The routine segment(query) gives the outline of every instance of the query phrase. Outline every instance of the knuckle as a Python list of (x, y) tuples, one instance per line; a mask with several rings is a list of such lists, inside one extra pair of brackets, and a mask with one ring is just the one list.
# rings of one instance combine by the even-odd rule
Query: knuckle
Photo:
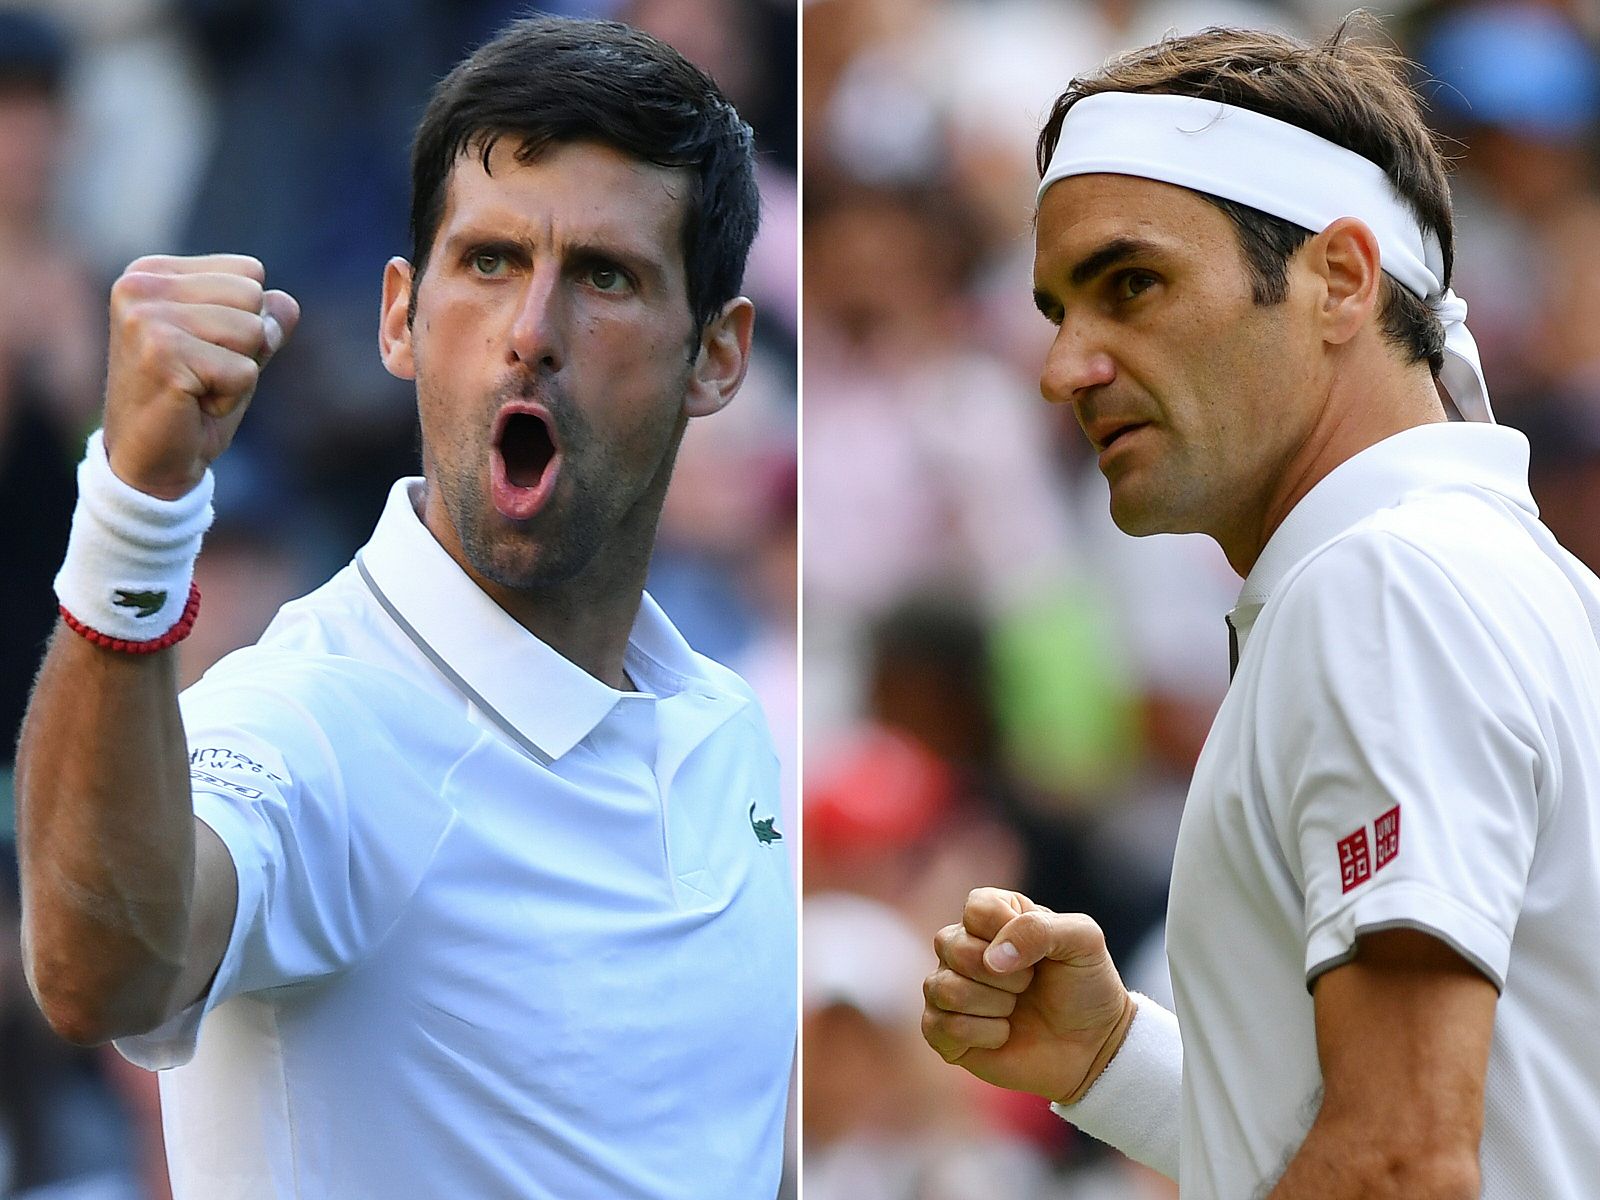
[(1000, 1049), (1006, 1045), (1010, 1036), (1010, 1022), (1005, 1018), (995, 1018), (985, 1022), (983, 1029), (974, 1039), (975, 1043), (986, 1049)]
[(1070, 937), (1081, 953), (1088, 954), (1102, 954), (1106, 948), (1104, 933), (1096, 921), (1084, 914), (1067, 914), (1058, 918), (1062, 924), (1064, 933)]
[(151, 274), (164, 273), (169, 269), (170, 260), (167, 256), (157, 255), (143, 255), (133, 260), (124, 270), (124, 276), (132, 274)]
[(175, 360), (166, 364), (164, 369), (157, 377), (164, 388), (173, 393), (189, 392), (194, 387), (195, 373), (181, 362)]
[(122, 275), (113, 283), (110, 294), (112, 310), (126, 310), (141, 301), (148, 299), (157, 293), (159, 276), (146, 272), (129, 270)]
[(233, 355), (229, 362), (226, 382), (228, 390), (242, 394), (253, 391), (259, 381), (261, 367), (254, 360), (240, 355)]
[(1005, 936), (1021, 949), (1024, 943), (1031, 948), (1046, 939), (1050, 931), (1049, 915), (1038, 911), (1031, 911), (1020, 915), (1013, 920), (1004, 932)]
[(986, 906), (993, 903), (999, 895), (999, 890), (991, 886), (980, 886), (970, 890), (966, 900), (967, 907)]
[(262, 281), (249, 275), (240, 275), (241, 297), (252, 311), (260, 312), (265, 294), (265, 288)]
[(147, 367), (165, 366), (175, 362), (179, 357), (179, 333), (174, 327), (153, 319), (153, 315), (147, 311), (141, 311), (130, 315), (130, 324), (138, 339), (138, 353), (140, 361)]

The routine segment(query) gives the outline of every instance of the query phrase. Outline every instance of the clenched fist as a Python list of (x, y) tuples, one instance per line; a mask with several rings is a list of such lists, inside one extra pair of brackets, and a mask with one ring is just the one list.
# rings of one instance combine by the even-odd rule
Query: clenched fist
[(923, 1036), (942, 1057), (994, 1085), (1059, 1100), (1075, 1098), (1116, 1049), (1131, 1017), (1128, 995), (1106, 949), (1103, 934), (1091, 919), (1080, 914), (1057, 914), (1014, 892), (982, 887), (969, 894), (960, 923), (942, 928), (933, 941), (940, 965), (924, 982)]
[(261, 368), (291, 334), (299, 320), (299, 305), (286, 292), (266, 290), (264, 265), (249, 256), (222, 254), (192, 257), (150, 256), (132, 262), (111, 290), (105, 442), (112, 469), (126, 484), (163, 499), (176, 499), (198, 484), (208, 467), (230, 444), (256, 387)]

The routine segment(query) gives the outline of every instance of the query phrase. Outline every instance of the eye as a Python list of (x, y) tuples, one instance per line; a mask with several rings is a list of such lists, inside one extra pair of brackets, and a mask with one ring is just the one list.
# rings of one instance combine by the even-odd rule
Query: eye
[(508, 264), (505, 255), (497, 251), (481, 251), (472, 255), (470, 262), (471, 269), (480, 276), (489, 277), (495, 277), (504, 274)]
[(1120, 301), (1132, 300), (1160, 281), (1153, 273), (1143, 270), (1133, 269), (1120, 272), (1113, 278), (1112, 284), (1114, 297)]
[(619, 292), (625, 290), (628, 284), (627, 278), (621, 270), (608, 264), (594, 264), (587, 269), (587, 280), (593, 287), (602, 292)]

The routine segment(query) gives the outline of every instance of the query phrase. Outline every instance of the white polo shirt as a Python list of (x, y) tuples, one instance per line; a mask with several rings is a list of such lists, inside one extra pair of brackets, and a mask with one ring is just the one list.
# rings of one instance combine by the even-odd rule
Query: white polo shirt
[(778, 766), (758, 704), (736, 675), (692, 651), (647, 595), (632, 633), (625, 667), (645, 695), (614, 692), (527, 633), (470, 581), (414, 515), (415, 480), (397, 483), (370, 543), (329, 584), (285, 607), (258, 644), (228, 657), (182, 697), (197, 815), (223, 838), (239, 872), (239, 904), (230, 942), (208, 997), (158, 1031), (118, 1043), (132, 1062), (159, 1070), (169, 1158), (178, 1200), (360, 1200), (367, 1197), (515, 1197), (521, 1200), (756, 1198), (776, 1193), (796, 1018), (796, 913), (778, 809)]
[(1232, 1200), (1265, 1195), (1303, 1139), (1321, 1103), (1310, 981), (1352, 956), (1358, 933), (1402, 926), (1424, 930), (1455, 947), (1500, 988), (1488, 1071), (1481, 1171), (1485, 1200), (1591, 1200), (1600, 1179), (1600, 1049), (1593, 1032), (1600, 994), (1600, 581), (1551, 539), (1527, 490), (1527, 442), (1517, 431), (1471, 423), (1409, 429), (1340, 465), (1296, 506), (1260, 555), (1231, 618), (1242, 646), (1237, 671), (1197, 767), (1177, 843), (1167, 940), (1184, 1053), (1180, 1184), (1185, 1200)]

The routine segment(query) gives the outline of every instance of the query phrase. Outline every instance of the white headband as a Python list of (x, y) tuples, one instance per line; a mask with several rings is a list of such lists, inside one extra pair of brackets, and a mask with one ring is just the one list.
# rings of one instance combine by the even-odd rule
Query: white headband
[(1494, 421), (1475, 343), (1465, 324), (1467, 304), (1442, 284), (1443, 264), (1437, 237), (1422, 228), (1376, 163), (1293, 124), (1225, 103), (1182, 96), (1109, 92), (1076, 101), (1066, 115), (1056, 149), (1039, 185), (1036, 204), (1053, 183), (1070, 176), (1101, 173), (1149, 178), (1222, 197), (1318, 232), (1342, 217), (1356, 217), (1373, 230), (1384, 271), (1428, 304), (1444, 326), (1446, 340), (1441, 382), (1463, 419)]

